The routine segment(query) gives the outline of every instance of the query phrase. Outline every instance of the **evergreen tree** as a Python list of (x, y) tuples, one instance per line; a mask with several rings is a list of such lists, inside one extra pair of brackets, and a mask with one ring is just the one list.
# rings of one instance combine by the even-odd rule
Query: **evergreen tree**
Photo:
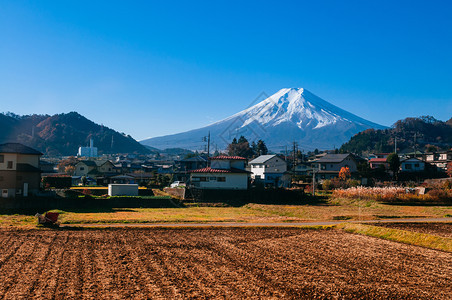
[(260, 155), (266, 155), (268, 153), (268, 149), (263, 140), (259, 140), (257, 144), (257, 154)]
[(246, 139), (245, 137), (241, 136), (238, 141), (234, 138), (234, 139), (232, 143), (228, 145), (228, 155), (235, 156), (239, 156), (247, 158), (251, 158), (253, 156), (253, 152), (249, 145), (249, 143)]
[(248, 143), (247, 139), (243, 136), (240, 136), (240, 137), (237, 143), (239, 144), (244, 143)]
[(397, 178), (397, 176), (400, 166), (400, 160), (397, 154), (396, 153), (392, 153), (387, 157), (387, 161), (389, 165), (390, 170), (394, 171), (393, 172), (394, 178)]

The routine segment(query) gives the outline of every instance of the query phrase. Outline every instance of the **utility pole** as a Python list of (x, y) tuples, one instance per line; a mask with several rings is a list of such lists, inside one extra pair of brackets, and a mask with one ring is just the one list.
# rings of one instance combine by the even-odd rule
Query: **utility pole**
[(285, 147), (285, 159), (287, 162), (287, 152), (288, 154), (287, 149), (287, 144)]
[(204, 142), (207, 142), (207, 146), (208, 147), (204, 146), (204, 151), (208, 150), (207, 151), (207, 157), (211, 156), (210, 155), (210, 132), (209, 130), (207, 138), (205, 135), (202, 139)]
[(210, 155), (210, 132), (209, 130), (208, 137), (208, 142), (207, 153), (207, 157), (211, 156)]
[(297, 144), (294, 140), (293, 145), (293, 168), (295, 168), (296, 164), (296, 150)]
[(398, 154), (397, 153), (397, 137), (395, 137), (394, 140), (394, 153)]
[(312, 171), (313, 175), (312, 182), (312, 193), (314, 197), (315, 195), (315, 166), (313, 166)]

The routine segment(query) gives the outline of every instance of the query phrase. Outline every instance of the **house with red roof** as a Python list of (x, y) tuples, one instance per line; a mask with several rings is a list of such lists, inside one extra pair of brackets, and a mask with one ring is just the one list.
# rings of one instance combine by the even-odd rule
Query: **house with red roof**
[(246, 158), (235, 156), (219, 156), (210, 158), (210, 166), (203, 168), (191, 171), (190, 182), (193, 187), (204, 189), (227, 189), (244, 190), (248, 189), (248, 186), (250, 178), (250, 172), (245, 170)]
[(378, 168), (382, 166), (386, 169), (389, 169), (389, 163), (387, 162), (387, 158), (373, 158), (369, 160), (369, 162), (370, 168), (374, 169)]

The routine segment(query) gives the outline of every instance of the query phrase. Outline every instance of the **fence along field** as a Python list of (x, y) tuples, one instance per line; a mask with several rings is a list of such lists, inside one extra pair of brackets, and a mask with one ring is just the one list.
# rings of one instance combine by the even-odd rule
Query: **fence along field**
[(0, 230), (0, 289), (0, 297), (5, 299), (54, 298), (97, 298), (122, 299), (165, 298), (169, 299), (188, 298), (323, 298), (329, 295), (340, 298), (409, 298), (450, 299), (452, 295), (452, 258), (450, 253), (442, 252), (334, 230), (282, 229), (232, 229), (148, 229), (70, 230), (57, 231), (4, 229)]

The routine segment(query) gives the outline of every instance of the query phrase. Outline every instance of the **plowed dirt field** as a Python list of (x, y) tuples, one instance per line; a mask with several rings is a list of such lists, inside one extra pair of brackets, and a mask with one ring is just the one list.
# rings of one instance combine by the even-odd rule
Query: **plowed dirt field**
[(161, 229), (113, 229), (91, 230), (0, 230), (0, 299), (28, 299), (32, 298), (49, 299), (134, 299), (221, 298), (238, 299), (249, 298), (262, 299), (339, 298), (397, 298), (452, 299), (452, 254), (334, 230), (234, 228), (208, 229)]
[(404, 222), (402, 223), (381, 223), (371, 224), (373, 225), (382, 227), (398, 229), (416, 232), (423, 233), (452, 238), (452, 223), (439, 222), (437, 223), (432, 222), (424, 223), (419, 223), (415, 222), (411, 223)]

